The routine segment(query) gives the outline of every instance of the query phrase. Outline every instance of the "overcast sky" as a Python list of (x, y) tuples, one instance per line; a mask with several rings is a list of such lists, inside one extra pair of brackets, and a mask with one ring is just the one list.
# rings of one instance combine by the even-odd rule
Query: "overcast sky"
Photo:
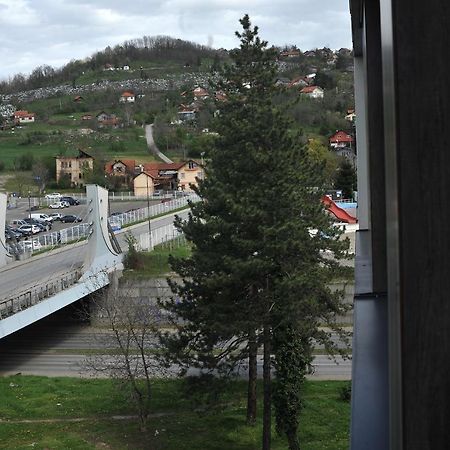
[(223, 47), (228, 49), (236, 47), (238, 42), (233, 33), (241, 27), (238, 21), (245, 13), (249, 14), (253, 24), (259, 26), (261, 37), (274, 45), (296, 44), (302, 50), (325, 46), (335, 49), (351, 46), (350, 16), (348, 9), (348, 0), (136, 0), (129, 1), (118, 0), (0, 0), (0, 80), (20, 72), (26, 74), (37, 66), (47, 64), (57, 68), (72, 59), (83, 59), (108, 46), (113, 46), (126, 40), (145, 36), (166, 35), (192, 41), (217, 48)]

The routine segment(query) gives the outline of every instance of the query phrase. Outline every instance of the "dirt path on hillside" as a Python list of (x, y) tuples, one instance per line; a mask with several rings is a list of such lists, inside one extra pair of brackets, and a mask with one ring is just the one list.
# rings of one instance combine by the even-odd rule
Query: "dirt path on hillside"
[(153, 134), (153, 124), (150, 124), (145, 126), (145, 134), (149, 150), (164, 162), (167, 163), (172, 163), (173, 161), (163, 154), (157, 147), (154, 141)]

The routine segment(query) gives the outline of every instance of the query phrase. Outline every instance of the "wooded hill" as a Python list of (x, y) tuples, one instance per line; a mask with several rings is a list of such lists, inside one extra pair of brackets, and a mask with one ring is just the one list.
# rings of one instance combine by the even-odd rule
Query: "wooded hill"
[[(146, 79), (154, 75), (155, 64), (167, 68), (172, 64), (172, 68), (199, 68), (205, 58), (211, 64), (223, 60), (227, 55), (226, 51), (217, 50), (191, 42), (164, 36), (150, 37), (145, 35), (144, 37), (127, 41), (113, 47), (108, 47), (83, 60), (73, 60), (60, 68), (56, 69), (48, 65), (43, 65), (35, 68), (29, 76), (17, 74), (8, 80), (0, 81), (0, 94), (10, 94), (22, 91), (68, 83), (74, 85), (105, 79), (119, 79), (111, 76), (115, 68), (121, 70), (124, 75), (121, 79), (134, 78)], [(132, 70), (122, 71), (127, 66)]]

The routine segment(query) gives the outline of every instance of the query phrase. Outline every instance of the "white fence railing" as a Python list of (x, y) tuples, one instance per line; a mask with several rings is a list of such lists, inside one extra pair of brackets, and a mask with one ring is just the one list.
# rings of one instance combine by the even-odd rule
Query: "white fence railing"
[[(186, 207), (189, 201), (198, 201), (198, 196), (192, 192), (182, 197), (175, 198), (150, 206), (111, 216), (108, 219), (114, 230), (114, 225), (120, 225), (116, 229), (121, 228), (126, 225), (142, 222), (149, 218), (161, 215), (180, 208)], [(56, 232), (52, 232), (32, 237), (33, 242), (39, 241), (39, 245), (34, 246), (34, 251), (37, 251), (77, 241), (87, 237), (89, 230), (89, 225), (86, 223), (82, 223)], [(153, 246), (165, 241), (166, 236), (174, 236), (175, 230), (172, 224), (173, 230), (165, 229), (165, 231), (158, 231), (160, 228), (154, 230), (155, 234), (154, 239), (152, 239)], [(21, 253), (20, 242), (17, 246), (10, 246), (9, 251), (14, 254)], [(142, 247), (147, 249), (151, 247), (147, 246)], [(142, 239), (149, 239), (147, 233), (147, 238)]]
[(143, 233), (136, 237), (137, 241), (137, 250), (150, 250), (154, 248), (154, 246), (167, 243), (176, 240), (181, 240), (185, 241), (184, 235), (179, 231), (175, 227), (172, 223), (167, 225), (151, 230), (151, 240), (149, 232)]
[[(149, 196), (149, 200), (176, 199), (196, 195), (192, 192), (188, 191), (178, 191), (156, 191), (151, 195)], [(126, 201), (138, 201), (147, 200), (147, 196), (135, 196), (131, 190), (127, 192), (109, 192), (109, 200), (113, 202)], [(34, 207), (39, 206), (48, 206), (58, 201), (58, 198), (49, 199), (44, 197), (41, 198), (33, 197), (30, 200), (30, 206)], [(86, 203), (86, 193), (65, 193), (61, 196), (67, 197), (71, 197), (80, 201), (81, 205)]]

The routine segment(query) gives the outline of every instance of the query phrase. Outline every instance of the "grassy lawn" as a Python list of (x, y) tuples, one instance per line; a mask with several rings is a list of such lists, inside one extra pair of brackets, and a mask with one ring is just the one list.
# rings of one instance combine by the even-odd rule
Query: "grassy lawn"
[[(221, 407), (202, 413), (195, 412), (199, 405), (196, 401), (186, 400), (181, 380), (154, 380), (153, 418), (150, 418), (147, 432), (141, 432), (136, 419), (114, 420), (113, 415), (132, 415), (133, 411), (126, 402), (123, 389), (118, 389), (116, 384), (110, 380), (32, 377), (15, 376), (0, 378), (0, 421), (0, 449), (50, 449), (55, 450), (78, 449), (83, 450), (103, 448), (108, 449), (223, 450), (251, 450), (260, 448), (261, 422), (253, 428), (245, 426), (246, 382), (235, 381), (221, 399)], [(339, 390), (347, 383), (326, 381), (316, 382), (308, 381), (304, 388), (305, 407), (300, 419), (300, 437), (303, 450), (330, 449), (337, 450), (348, 448), (348, 436), (350, 405), (339, 398)], [(273, 430), (273, 450), (287, 449), (286, 441), (277, 435)]]
[(175, 241), (169, 241), (167, 244), (155, 246), (152, 252), (138, 252), (138, 262), (136, 268), (125, 270), (123, 275), (127, 278), (146, 278), (154, 276), (163, 276), (171, 271), (168, 260), (170, 255), (180, 258), (189, 256), (190, 252), (190, 246), (184, 243), (179, 244)]

